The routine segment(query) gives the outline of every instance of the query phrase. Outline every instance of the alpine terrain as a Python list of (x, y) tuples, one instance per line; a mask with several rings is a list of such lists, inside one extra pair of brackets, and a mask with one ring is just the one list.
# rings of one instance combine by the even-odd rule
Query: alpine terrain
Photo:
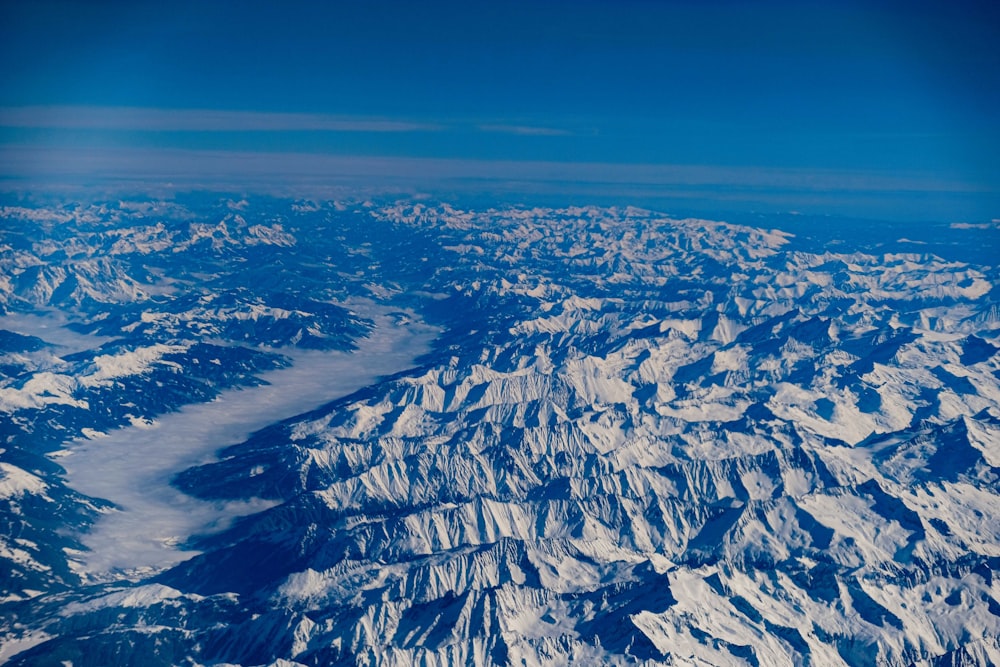
[(886, 236), (877, 225), (860, 225), (836, 239), (838, 220), (752, 217), (734, 225), (625, 207), (531, 208), (447, 204), (418, 199), (317, 201), (191, 194), (95, 202), (7, 196), (0, 213), (0, 663), (14, 666), (641, 665), (983, 665), (1000, 663), (1000, 279), (997, 223), (931, 226)]

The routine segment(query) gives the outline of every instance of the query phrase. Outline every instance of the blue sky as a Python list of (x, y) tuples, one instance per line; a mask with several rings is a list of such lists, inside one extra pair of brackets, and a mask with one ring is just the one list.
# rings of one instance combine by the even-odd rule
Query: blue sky
[[(910, 206), (909, 216), (927, 212), (929, 200), (957, 215), (1000, 218), (1000, 10), (985, 2), (655, 2), (651, 0), (495, 2), (369, 2), (293, 3), (291, 7), (262, 2), (132, 3), (41, 0), (0, 4), (0, 173), (8, 177), (52, 172), (76, 160), (82, 172), (141, 174), (144, 154), (151, 178), (161, 177), (164, 151), (176, 162), (204, 151), (230, 156), (235, 181), (243, 164), (268, 157), (279, 172), (305, 153), (313, 165), (359, 157), (391, 177), (417, 177), (436, 164), (436, 173), (461, 174), (470, 169), (489, 181), (492, 164), (499, 179), (538, 186), (540, 172), (564, 185), (604, 164), (615, 189), (641, 169), (651, 184), (678, 191), (698, 180), (698, 196), (765, 190), (801, 192), (800, 203), (820, 207), (884, 186), (886, 207)], [(771, 202), (778, 208), (794, 206), (793, 196)]]

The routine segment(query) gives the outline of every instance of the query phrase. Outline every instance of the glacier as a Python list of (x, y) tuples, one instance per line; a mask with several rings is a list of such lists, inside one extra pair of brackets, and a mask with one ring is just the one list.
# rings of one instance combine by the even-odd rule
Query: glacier
[[(69, 352), (25, 338), (10, 338), (0, 391), (21, 392), (58, 376), (45, 401), (4, 404), (3, 515), (9, 528), (0, 545), (11, 574), (2, 579), (0, 637), (5, 665), (145, 665), (982, 665), (1000, 662), (1000, 493), (1000, 302), (997, 268), (938, 238), (933, 253), (863, 235), (834, 245), (774, 226), (671, 217), (634, 207), (479, 208), (412, 200), (179, 199), (168, 206), (117, 202), (5, 208), (23, 231), (0, 252), (7, 274), (0, 301), (13, 314), (58, 310), (75, 332), (105, 337), (97, 348)], [(130, 513), (99, 473), (117, 460), (159, 447), (152, 423), (179, 429), (144, 465), (172, 485), (164, 512), (184, 514), (187, 507), (244, 508), (215, 525), (193, 512), (169, 549), (151, 559), (122, 547), (123, 562), (107, 561), (121, 537), (103, 531)], [(288, 399), (281, 408), (214, 420), (225, 400), (261, 391)], [(318, 359), (354, 359), (316, 392), (284, 389), (277, 377), (323, 376)], [(394, 359), (369, 355), (365, 346), (387, 332), (411, 332)], [(164, 461), (196, 414), (198, 450)], [(107, 360), (159, 349), (155, 363), (109, 366)], [(976, 228), (973, 244), (995, 243), (994, 230)], [(149, 512), (152, 532), (157, 509), (135, 507), (136, 522)], [(371, 310), (344, 307), (362, 298)]]

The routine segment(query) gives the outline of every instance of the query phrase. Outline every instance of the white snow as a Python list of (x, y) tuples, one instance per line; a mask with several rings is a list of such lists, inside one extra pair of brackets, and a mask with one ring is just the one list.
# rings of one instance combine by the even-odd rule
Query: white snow
[(40, 478), (11, 464), (0, 462), (0, 498), (20, 497), (27, 493), (32, 495), (43, 494), (48, 486)]
[(163, 601), (184, 597), (199, 599), (196, 595), (185, 595), (175, 589), (159, 584), (148, 584), (118, 591), (93, 599), (82, 602), (74, 602), (68, 604), (59, 611), (62, 615), (69, 616), (106, 608), (136, 608), (147, 607)]
[(68, 375), (46, 372), (40, 372), (35, 374), (24, 383), (22, 387), (0, 387), (0, 409), (7, 412), (12, 412), (27, 408), (40, 408), (49, 404), (64, 404), (86, 409), (88, 407), (87, 402), (73, 398), (72, 394), (77, 385), (77, 380)]
[(31, 631), (19, 636), (4, 635), (4, 642), (0, 642), (0, 665), (4, 664), (12, 657), (37, 645), (49, 640), (53, 637), (45, 632), (35, 631)]
[(154, 344), (154, 345), (112, 355), (99, 355), (93, 359), (93, 371), (79, 378), (80, 384), (89, 387), (105, 385), (111, 380), (117, 378), (144, 373), (154, 364), (165, 365), (179, 372), (182, 368), (179, 363), (163, 361), (162, 357), (168, 354), (184, 352), (188, 347), (184, 345), (174, 345)]

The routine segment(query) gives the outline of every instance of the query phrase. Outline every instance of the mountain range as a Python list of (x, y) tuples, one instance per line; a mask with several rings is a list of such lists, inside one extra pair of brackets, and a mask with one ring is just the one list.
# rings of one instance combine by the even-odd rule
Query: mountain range
[[(460, 207), (426, 200), (321, 202), (188, 194), (171, 199), (104, 202), (9, 201), (0, 210), (0, 438), (0, 662), (12, 665), (563, 665), (978, 665), (1000, 661), (1000, 394), (1000, 298), (997, 266), (948, 255), (947, 239), (962, 234), (1000, 235), (998, 227), (938, 229), (933, 253), (903, 238), (889, 244), (863, 233), (836, 245), (770, 226), (675, 217), (632, 207)], [(87, 495), (74, 486), (73, 462), (83, 448), (131, 447), (131, 436), (197, 404), (224, 411), (226, 397), (248, 395), (312, 355), (342, 355), (371, 366), (384, 351), (365, 343), (394, 330), (433, 331), (433, 342), (357, 389), (295, 395), (297, 408), (235, 442), (190, 442), (206, 454), (162, 473), (174, 492), (226, 515), (166, 546), (181, 555), (164, 565), (99, 538), (99, 525), (131, 511), (124, 499)], [(86, 554), (118, 548), (129, 567), (100, 568)]]

